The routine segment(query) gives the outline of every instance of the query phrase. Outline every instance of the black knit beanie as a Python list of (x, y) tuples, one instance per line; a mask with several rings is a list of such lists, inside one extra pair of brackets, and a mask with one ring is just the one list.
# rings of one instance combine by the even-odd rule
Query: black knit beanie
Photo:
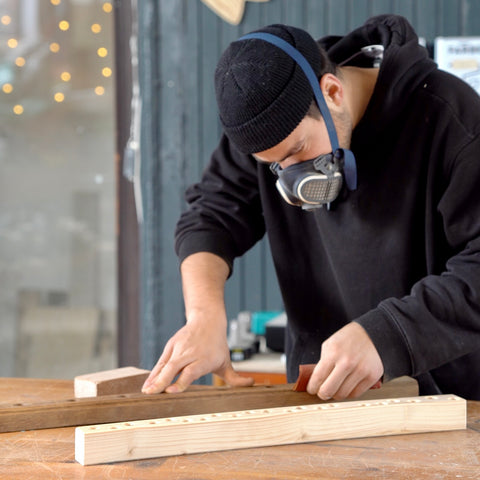
[[(273, 147), (284, 139), (295, 129), (306, 114), (314, 97), (312, 89), (302, 69), (291, 57), (278, 47), (260, 39), (246, 39), (231, 43), (219, 60), (215, 73), (215, 88), (220, 117), (225, 133), (241, 152), (250, 154), (260, 152)], [(276, 35), (294, 46), (308, 61), (317, 75), (321, 68), (321, 57), (318, 46), (314, 39), (305, 31), (294, 27), (283, 25), (271, 25), (256, 31)]]

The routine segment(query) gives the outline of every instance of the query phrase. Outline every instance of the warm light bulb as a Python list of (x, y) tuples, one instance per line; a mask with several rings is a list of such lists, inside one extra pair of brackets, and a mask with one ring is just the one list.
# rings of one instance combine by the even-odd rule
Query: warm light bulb
[(101, 32), (102, 28), (100, 24), (96, 23), (95, 23), (91, 25), (91, 31), (96, 34)]
[(95, 94), (99, 96), (104, 95), (105, 91), (105, 88), (102, 86), (99, 86), (95, 87)]
[(65, 97), (63, 93), (59, 92), (58, 92), (54, 94), (54, 100), (58, 103), (60, 103), (64, 101)]
[(60, 45), (58, 43), (54, 42), (50, 44), (49, 48), (52, 53), (56, 53), (59, 52), (60, 48)]
[(108, 67), (104, 67), (102, 70), (102, 74), (103, 76), (108, 78), (109, 77), (112, 75), (112, 69)]
[(24, 66), (26, 62), (24, 57), (17, 57), (15, 61), (15, 63), (18, 67), (22, 67)]
[(69, 22), (65, 20), (63, 20), (59, 22), (59, 29), (63, 31), (67, 31), (70, 27)]
[(97, 54), (98, 56), (103, 58), (107, 56), (108, 54), (108, 50), (104, 47), (100, 47), (99, 49), (98, 47)]
[(8, 47), (14, 49), (12, 48), (16, 48), (18, 46), (18, 42), (17, 39), (13, 38), (9, 38), (7, 42)]
[(60, 5), (61, 1), (62, 0), (50, 0), (51, 4), (56, 6)]
[(4, 25), (9, 25), (11, 22), (11, 17), (9, 15), (5, 15), (1, 17), (1, 23)]
[(20, 115), (23, 114), (24, 110), (24, 107), (22, 105), (18, 104), (13, 107), (13, 111), (16, 115)]
[(107, 2), (105, 2), (102, 7), (102, 8), (105, 13), (109, 13), (112, 12), (113, 8), (111, 3)]
[(13, 90), (13, 86), (9, 83), (5, 83), (2, 87), (3, 92), (7, 94), (11, 93)]
[(66, 82), (70, 81), (71, 77), (71, 75), (70, 73), (65, 71), (66, 72), (62, 72), (60, 76), (62, 81)]

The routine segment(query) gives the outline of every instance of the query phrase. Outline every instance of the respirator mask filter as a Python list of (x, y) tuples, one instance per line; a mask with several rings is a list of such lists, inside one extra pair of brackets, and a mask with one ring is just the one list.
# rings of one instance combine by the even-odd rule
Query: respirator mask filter
[(276, 184), (277, 189), (285, 201), (291, 205), (300, 206), (305, 210), (318, 208), (324, 205), (328, 205), (338, 197), (343, 184), (343, 177), (342, 173), (343, 165), (343, 156), (341, 150), (337, 150), (335, 154), (329, 153), (316, 158), (298, 163), (284, 169), (277, 163), (272, 164), (270, 168), (274, 174), (278, 177)]

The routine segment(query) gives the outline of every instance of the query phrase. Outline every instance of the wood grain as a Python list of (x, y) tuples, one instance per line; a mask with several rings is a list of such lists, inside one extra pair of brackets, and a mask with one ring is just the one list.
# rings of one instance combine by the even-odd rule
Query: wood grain
[(174, 417), (92, 426), (77, 427), (75, 433), (75, 459), (83, 465), (196, 453), (341, 439), (466, 429), (466, 400), (453, 395), (424, 396), (366, 401), (358, 401), (238, 411), (232, 412)]
[[(288, 480), (317, 480), (321, 478), (349, 480), (376, 480), (380, 478), (400, 480), (465, 479), (479, 479), (480, 451), (480, 401), (467, 401), (467, 430), (461, 430), (380, 437), (373, 437), (297, 444), (176, 456), (89, 466), (85, 467), (75, 461), (75, 429), (70, 427), (7, 433), (0, 434), (0, 479), (31, 480), (37, 478), (44, 480), (70, 479), (76, 480), (121, 479), (154, 480), (163, 479), (188, 480), (196, 479), (209, 480), (242, 480), (263, 479)], [(0, 406), (21, 401), (38, 402), (50, 402), (73, 398), (73, 379), (67, 380), (0, 378)]]
[(131, 366), (119, 368), (81, 375), (74, 378), (74, 393), (76, 398), (80, 398), (93, 397), (107, 395), (131, 393), (140, 393), (142, 385), (150, 373), (150, 371)]
[[(0, 403), (0, 433), (7, 432), (116, 422), (175, 416), (221, 412), (236, 410), (279, 407), (318, 403), (318, 398), (305, 392), (293, 392), (291, 383), (284, 385), (258, 386), (242, 388), (193, 386), (183, 393), (154, 395), (134, 394), (116, 395), (91, 398), (67, 399), (63, 397), (57, 401), (31, 403), (24, 397), (19, 397), (21, 401), (8, 404)], [(387, 383), (377, 390), (370, 390), (360, 398), (365, 399), (388, 398), (418, 395), (418, 386), (416, 381), (408, 377), (403, 377)]]

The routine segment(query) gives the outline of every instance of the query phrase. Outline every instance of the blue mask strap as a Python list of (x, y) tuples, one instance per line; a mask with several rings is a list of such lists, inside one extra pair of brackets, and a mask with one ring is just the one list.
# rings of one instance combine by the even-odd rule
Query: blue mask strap
[(317, 104), (324, 119), (332, 148), (332, 151), (342, 150), (345, 164), (344, 169), (345, 179), (347, 186), (350, 190), (355, 190), (357, 186), (357, 174), (355, 158), (352, 151), (339, 148), (338, 139), (334, 124), (319, 85), (318, 79), (309, 63), (301, 53), (290, 44), (282, 39), (272, 34), (258, 32), (245, 35), (238, 39), (238, 41), (250, 39), (258, 39), (263, 40), (276, 46), (286, 53), (300, 66), (307, 78), (312, 88)]
[(355, 156), (351, 150), (342, 149), (344, 156), (344, 169), (345, 181), (349, 190), (356, 190), (357, 186), (357, 172)]

